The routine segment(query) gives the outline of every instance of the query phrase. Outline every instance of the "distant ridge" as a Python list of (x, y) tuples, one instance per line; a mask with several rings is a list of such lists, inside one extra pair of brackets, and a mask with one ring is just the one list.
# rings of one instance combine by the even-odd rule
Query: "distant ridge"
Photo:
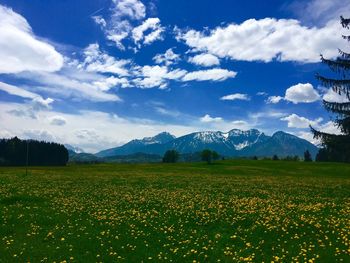
[(187, 135), (182, 136), (177, 138), (169, 133), (163, 132), (153, 137), (146, 137), (140, 140), (133, 140), (119, 147), (112, 148), (101, 151), (95, 154), (98, 157), (102, 158), (114, 156), (129, 155), (138, 153), (151, 154), (162, 156), (167, 150), (172, 149), (176, 150), (182, 154), (190, 154), (198, 152), (208, 148), (209, 149), (217, 151), (220, 155), (230, 157), (247, 157), (251, 156), (266, 157), (270, 157), (276, 154), (281, 157), (288, 156), (298, 156), (302, 157), (305, 151), (309, 150), (313, 157), (317, 154), (318, 148), (309, 142), (296, 136), (280, 131), (276, 132), (272, 136), (268, 136), (256, 129), (253, 129), (245, 131), (237, 129), (233, 129), (228, 132), (214, 131), (195, 132)]

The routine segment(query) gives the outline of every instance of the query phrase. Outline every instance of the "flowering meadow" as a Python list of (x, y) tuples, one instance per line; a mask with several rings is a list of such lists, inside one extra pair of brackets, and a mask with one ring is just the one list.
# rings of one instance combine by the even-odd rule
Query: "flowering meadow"
[(310, 163), (298, 162), (233, 160), (220, 162), (210, 165), (203, 163), (181, 164), (120, 164), (74, 165), (63, 167), (31, 167), (26, 177), (24, 168), (12, 167), (0, 168), (0, 262), (270, 262), (350, 262), (350, 165), (343, 164)]

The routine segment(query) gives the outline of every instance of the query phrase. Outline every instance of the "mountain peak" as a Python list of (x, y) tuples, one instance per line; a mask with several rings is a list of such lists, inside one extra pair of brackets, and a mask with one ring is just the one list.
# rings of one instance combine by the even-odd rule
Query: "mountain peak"
[(278, 131), (276, 132), (272, 135), (272, 138), (280, 139), (285, 138), (294, 138), (301, 139), (296, 136), (282, 131)]
[(166, 143), (175, 139), (176, 137), (173, 135), (167, 132), (162, 132), (152, 137), (146, 137), (141, 140), (143, 142), (147, 144), (159, 143), (160, 144)]

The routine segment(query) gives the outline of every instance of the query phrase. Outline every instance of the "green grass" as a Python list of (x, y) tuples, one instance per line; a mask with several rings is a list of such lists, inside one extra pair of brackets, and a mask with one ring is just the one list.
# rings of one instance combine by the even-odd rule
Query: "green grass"
[(196, 262), (239, 262), (243, 261), (254, 262), (305, 262), (310, 260), (316, 262), (350, 262), (350, 165), (345, 164), (260, 161), (249, 161), (235, 160), (209, 165), (203, 163), (159, 164), (145, 164), (131, 165), (125, 164), (77, 165), (65, 167), (33, 167), (26, 177), (24, 168), (0, 168), (0, 262), (106, 262), (146, 262), (151, 261)]

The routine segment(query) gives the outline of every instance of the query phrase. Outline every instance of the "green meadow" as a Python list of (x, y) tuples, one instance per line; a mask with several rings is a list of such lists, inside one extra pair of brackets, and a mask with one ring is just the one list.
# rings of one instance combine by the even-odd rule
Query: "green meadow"
[(159, 262), (350, 262), (350, 164), (236, 160), (218, 162), (209, 166), (205, 163), (72, 165), (65, 167), (30, 167), (27, 177), (23, 167), (0, 167), (0, 262)]

